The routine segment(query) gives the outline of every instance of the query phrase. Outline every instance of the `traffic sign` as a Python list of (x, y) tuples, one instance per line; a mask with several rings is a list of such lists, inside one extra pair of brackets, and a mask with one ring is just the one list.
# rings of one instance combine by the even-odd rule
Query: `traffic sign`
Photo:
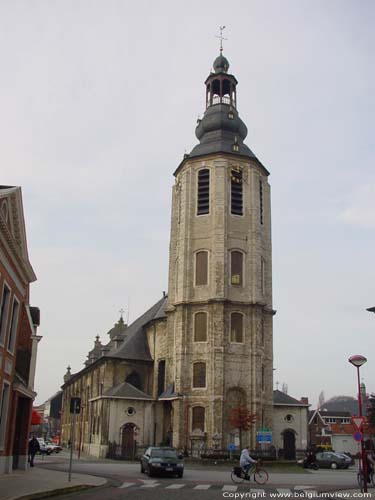
[(362, 432), (358, 431), (356, 431), (353, 435), (354, 440), (358, 442), (362, 441), (363, 436)]
[(271, 443), (272, 441), (272, 432), (267, 431), (265, 432), (257, 432), (256, 434), (256, 438), (258, 443)]
[(352, 417), (351, 418), (352, 422), (358, 430), (362, 430), (361, 429), (363, 426), (364, 420), (365, 422), (365, 417), (361, 416), (354, 416)]
[(235, 445), (232, 443), (231, 442), (228, 446), (228, 449), (231, 451), (235, 450)]

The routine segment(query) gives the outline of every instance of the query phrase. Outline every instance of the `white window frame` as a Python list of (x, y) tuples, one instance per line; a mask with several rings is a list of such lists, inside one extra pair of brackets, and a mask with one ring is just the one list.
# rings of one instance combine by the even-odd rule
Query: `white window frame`
[[(243, 345), (245, 340), (245, 314), (241, 311), (235, 310), (230, 312), (230, 316), (229, 321), (230, 325), (229, 332), (229, 339), (231, 344)], [(239, 342), (232, 340), (232, 315), (234, 314), (240, 314), (242, 317), (242, 340), (243, 341)]]
[[(210, 252), (208, 249), (202, 248), (203, 249), (199, 249), (194, 252), (194, 287), (200, 288), (201, 287), (206, 287), (210, 285)], [(196, 270), (197, 264), (196, 258), (197, 260), (197, 254), (201, 252), (206, 252), (207, 254), (207, 284), (201, 284), (197, 285), (196, 280), (197, 274)]]
[(240, 168), (242, 172), (242, 215), (232, 213), (232, 189), (231, 174), (232, 170), (236, 170), (236, 166), (230, 164), (229, 169), (229, 214), (233, 217), (244, 218), (245, 214), (246, 201), (244, 185), (244, 175), (245, 169), (244, 167), (240, 165)]
[[(230, 286), (231, 286), (235, 288), (244, 288), (245, 286), (245, 278), (246, 258), (246, 254), (242, 249), (234, 248), (229, 250), (229, 255), (230, 263), (229, 261), (230, 270), (229, 268)], [(242, 280), (242, 284), (237, 285), (232, 283), (232, 253), (234, 252), (241, 253), (242, 255), (242, 277), (241, 275)]]
[[(197, 360), (192, 363), (192, 389), (195, 390), (203, 390), (207, 389), (207, 362), (203, 360)], [(194, 386), (194, 366), (197, 364), (204, 364), (205, 366), (205, 386), (200, 386), (198, 387)]]
[[(211, 181), (212, 169), (207, 166), (203, 165), (203, 166), (199, 168), (196, 172), (196, 186), (195, 190), (196, 194), (196, 199), (195, 216), (197, 217), (201, 217), (210, 216), (211, 212)], [(199, 192), (198, 194), (199, 180), (199, 172), (203, 170), (208, 170), (209, 172), (209, 209), (207, 213), (203, 214), (198, 214), (198, 198)]]
[[(193, 315), (193, 342), (201, 344), (208, 343), (208, 331), (209, 317), (208, 312), (203, 310), (198, 310), (200, 311), (196, 311)], [(206, 316), (206, 340), (202, 341), (203, 340), (195, 340), (196, 326), (196, 315), (202, 313), (204, 313)]]

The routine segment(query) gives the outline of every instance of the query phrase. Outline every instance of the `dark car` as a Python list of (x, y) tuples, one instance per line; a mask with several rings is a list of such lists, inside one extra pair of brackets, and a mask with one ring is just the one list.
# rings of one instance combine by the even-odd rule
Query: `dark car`
[(354, 465), (354, 460), (350, 455), (346, 453), (337, 452), (335, 453), (341, 456), (345, 459), (348, 466)]
[(141, 468), (141, 473), (145, 472), (150, 476), (157, 474), (176, 475), (181, 478), (183, 475), (184, 469), (183, 456), (178, 454), (176, 449), (169, 447), (149, 447), (141, 458), (140, 460)]
[(324, 468), (339, 469), (337, 468), (343, 469), (347, 469), (349, 466), (349, 464), (345, 457), (341, 454), (336, 453), (332, 452), (320, 452), (316, 454), (316, 461), (320, 468)]

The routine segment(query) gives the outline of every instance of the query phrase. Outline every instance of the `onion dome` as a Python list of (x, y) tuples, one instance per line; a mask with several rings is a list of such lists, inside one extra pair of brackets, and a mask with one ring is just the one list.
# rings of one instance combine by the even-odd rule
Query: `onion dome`
[(254, 154), (243, 141), (247, 135), (247, 127), (239, 116), (237, 109), (237, 99), (236, 88), (238, 83), (235, 77), (227, 72), (229, 68), (229, 61), (221, 54), (214, 60), (213, 67), (215, 72), (210, 74), (206, 80), (206, 110), (202, 119), (198, 121), (195, 133), (200, 142), (191, 152), (188, 156), (193, 157), (219, 152), (236, 154), (256, 159)]
[(229, 68), (229, 63), (227, 59), (221, 54), (215, 59), (215, 60), (213, 64), (213, 68), (216, 74), (217, 73), (227, 73)]

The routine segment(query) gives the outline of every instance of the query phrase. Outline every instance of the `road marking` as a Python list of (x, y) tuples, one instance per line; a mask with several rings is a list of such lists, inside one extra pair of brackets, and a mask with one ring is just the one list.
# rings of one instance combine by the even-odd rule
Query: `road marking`
[(298, 486), (294, 486), (294, 490), (298, 491), (299, 490), (303, 490), (313, 488), (313, 486), (305, 485), (296, 485)]
[(168, 486), (164, 489), (178, 489), (182, 488), (186, 486), (186, 484), (172, 484)]
[(233, 492), (237, 491), (237, 488), (239, 487), (232, 485), (225, 485), (222, 487), (222, 491), (233, 491)]
[(287, 488), (278, 488), (276, 489), (279, 494), (291, 494), (291, 489)]
[(264, 497), (265, 491), (266, 490), (260, 489), (255, 489), (251, 488), (250, 490), (251, 494), (253, 494), (257, 497)]
[(211, 486), (211, 484), (199, 484), (201, 485), (197, 485), (192, 489), (203, 490), (208, 490)]
[(137, 483), (133, 483), (125, 482), (123, 483), (122, 484), (122, 485), (117, 488), (126, 488), (136, 484)]
[(145, 484), (142, 485), (141, 488), (152, 488), (157, 486), (161, 484), (159, 483), (154, 480), (142, 480)]

